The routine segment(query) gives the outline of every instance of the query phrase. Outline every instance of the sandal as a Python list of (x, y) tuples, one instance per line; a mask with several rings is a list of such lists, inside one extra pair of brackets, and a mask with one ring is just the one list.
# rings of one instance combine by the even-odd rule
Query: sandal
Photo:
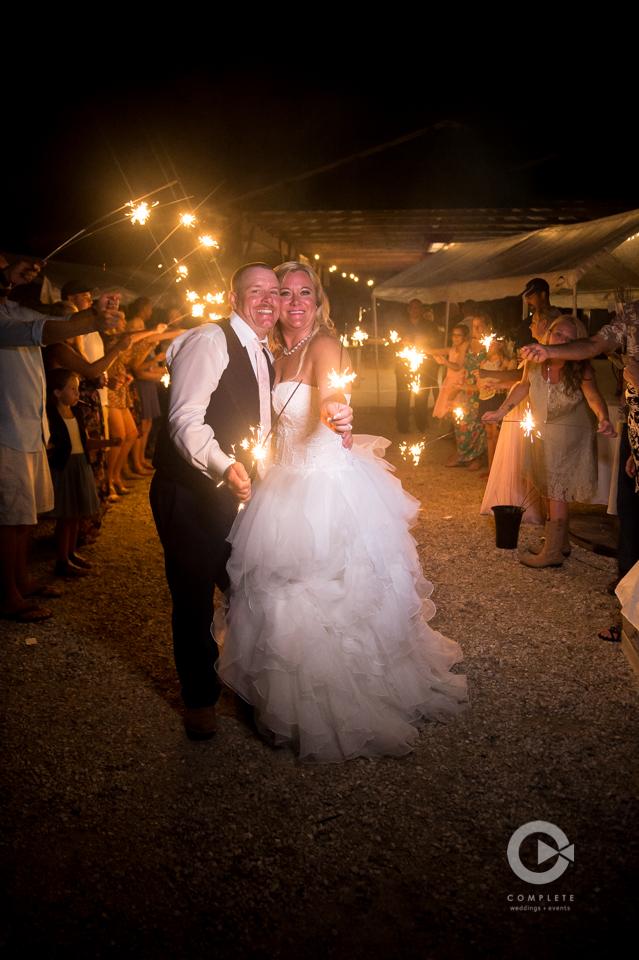
[[(598, 633), (598, 637), (602, 640), (610, 642), (621, 642), (621, 631), (617, 626), (612, 626), (606, 630), (603, 630)], [(603, 634), (610, 634), (607, 636)]]

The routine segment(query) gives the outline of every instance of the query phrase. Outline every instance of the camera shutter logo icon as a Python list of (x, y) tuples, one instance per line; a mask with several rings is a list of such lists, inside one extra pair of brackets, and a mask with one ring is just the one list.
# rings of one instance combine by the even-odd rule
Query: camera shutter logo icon
[[(559, 878), (566, 870), (570, 862), (574, 862), (574, 845), (569, 844), (568, 838), (561, 829), (551, 823), (544, 821), (531, 821), (516, 830), (511, 837), (507, 849), (507, 857), (512, 870), (520, 879), (536, 885), (549, 883)], [(529, 836), (536, 833), (544, 834), (553, 839), (558, 848), (551, 847), (543, 841), (538, 839), (537, 863), (541, 864), (552, 858), (557, 857), (556, 863), (545, 871), (537, 872), (528, 869), (521, 861), (519, 853), (522, 842)]]

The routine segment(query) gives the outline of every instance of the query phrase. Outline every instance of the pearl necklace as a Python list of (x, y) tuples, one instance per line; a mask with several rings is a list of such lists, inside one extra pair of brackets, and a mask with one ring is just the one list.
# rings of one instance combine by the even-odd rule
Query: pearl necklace
[(294, 353), (297, 349), (311, 337), (313, 333), (312, 329), (311, 332), (304, 338), (298, 342), (295, 346), (290, 349), (284, 348), (283, 352), (285, 356), (289, 356)]

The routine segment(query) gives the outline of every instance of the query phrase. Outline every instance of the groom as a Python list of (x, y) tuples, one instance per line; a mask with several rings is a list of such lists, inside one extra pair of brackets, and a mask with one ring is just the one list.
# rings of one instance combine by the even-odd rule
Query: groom
[[(270, 397), (274, 376), (266, 339), (278, 317), (280, 300), (278, 281), (272, 269), (262, 262), (241, 266), (232, 277), (229, 298), (233, 311), (229, 319), (216, 323), (207, 323), (177, 338), (166, 352), (171, 377), (168, 422), (159, 435), (153, 462), (157, 470), (151, 485), (150, 497), (154, 518), (164, 550), (166, 574), (173, 601), (172, 623), (175, 659), (184, 699), (186, 732), (191, 740), (208, 740), (216, 731), (215, 705), (221, 689), (214, 667), (219, 652), (211, 633), (215, 585), (224, 591), (229, 585), (226, 567), (231, 545), (226, 541), (240, 504), (251, 500), (250, 457), (239, 445), (239, 441), (250, 435), (250, 427), (260, 423), (265, 433), (270, 427)], [(353, 416), (348, 407), (336, 427), (343, 433)], [(236, 460), (228, 456), (234, 445)]]

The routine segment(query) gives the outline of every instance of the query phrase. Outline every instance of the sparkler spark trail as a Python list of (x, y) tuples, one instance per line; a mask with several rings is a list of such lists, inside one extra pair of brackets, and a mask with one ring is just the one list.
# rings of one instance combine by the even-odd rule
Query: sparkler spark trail
[(413, 373), (417, 371), (422, 364), (426, 357), (425, 353), (416, 349), (416, 348), (409, 345), (395, 355), (401, 359), (409, 366), (410, 372)]
[(194, 291), (187, 290), (186, 297), (187, 301), (192, 303), (200, 299), (198, 294)]
[(198, 318), (203, 317), (204, 313), (204, 304), (197, 304), (197, 303), (193, 305), (192, 312), (192, 316)]
[(205, 235), (198, 238), (201, 245), (207, 247), (207, 248), (214, 247), (219, 250), (219, 245), (217, 241), (213, 240), (210, 235)]
[(86, 227), (76, 233), (66, 241), (55, 249), (43, 259), (43, 262), (51, 259), (57, 253), (84, 235), (95, 226), (111, 216), (116, 214), (130, 206), (137, 204), (156, 193), (175, 185), (179, 181), (176, 180), (152, 191), (134, 201), (130, 201), (123, 205), (113, 210), (92, 222)]
[(420, 378), (418, 374), (411, 382), (410, 386), (413, 393), (418, 394), (420, 389)]
[(390, 342), (395, 343), (401, 342), (401, 337), (399, 337), (399, 335), (397, 331), (391, 330), (389, 336)]
[(163, 383), (164, 387), (168, 389), (168, 387), (170, 383), (170, 375), (167, 371), (161, 378), (161, 382)]
[(356, 372), (348, 373), (349, 368), (347, 367), (343, 374), (339, 374), (333, 369), (329, 375), (328, 380), (330, 387), (343, 393), (347, 385), (353, 381), (357, 376)]
[(180, 223), (185, 226), (190, 227), (194, 227), (196, 220), (195, 215), (186, 213), (181, 216)]
[(488, 352), (491, 344), (496, 338), (496, 334), (491, 334), (486, 336), (480, 340), (481, 343)]
[(464, 411), (462, 407), (458, 407), (453, 410), (454, 414), (455, 420), (458, 424), (459, 423), (463, 422), (464, 418)]

